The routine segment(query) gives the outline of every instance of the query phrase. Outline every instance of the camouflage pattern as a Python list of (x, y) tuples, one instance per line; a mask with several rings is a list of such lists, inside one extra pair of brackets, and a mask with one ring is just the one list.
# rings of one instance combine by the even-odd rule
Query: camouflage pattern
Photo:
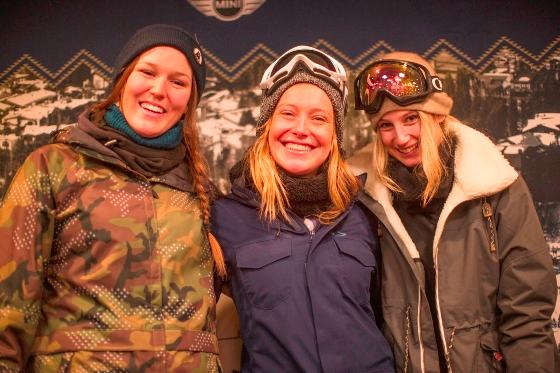
[(213, 261), (195, 195), (186, 179), (184, 165), (167, 175), (149, 180), (127, 168), (110, 150), (76, 128), (71, 127), (58, 134), (57, 142), (40, 148), (31, 154), (16, 175), (0, 207), (0, 371), (69, 372), (220, 372), (215, 325), (215, 297), (213, 283)]

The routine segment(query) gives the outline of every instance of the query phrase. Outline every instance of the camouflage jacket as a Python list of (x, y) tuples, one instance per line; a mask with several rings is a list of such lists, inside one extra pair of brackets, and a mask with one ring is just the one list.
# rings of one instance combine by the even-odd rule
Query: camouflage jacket
[(108, 148), (75, 127), (69, 127), (57, 135), (55, 143), (40, 148), (31, 154), (17, 173), (0, 207), (0, 371), (81, 372), (219, 372), (215, 326), (215, 297), (213, 283), (213, 261), (197, 202), (182, 165), (162, 176), (149, 180), (131, 170)]

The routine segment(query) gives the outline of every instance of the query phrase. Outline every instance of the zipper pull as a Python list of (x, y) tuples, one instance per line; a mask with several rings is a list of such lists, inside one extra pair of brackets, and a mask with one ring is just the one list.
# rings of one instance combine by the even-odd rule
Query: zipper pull
[(482, 212), (484, 217), (487, 218), (491, 217), (493, 213), (492, 212), (492, 208), (490, 204), (488, 201), (484, 201), (484, 202), (482, 205)]
[(304, 220), (304, 224), (310, 234), (311, 240), (313, 237), (316, 225), (314, 220), (313, 220), (309, 218), (305, 218)]
[(495, 232), (494, 234), (495, 229), (494, 224), (492, 207), (489, 202), (485, 199), (482, 205), (482, 212), (483, 216), (487, 219), (488, 223), (489, 232), (490, 246), (490, 250), (492, 253), (496, 252), (496, 247)]

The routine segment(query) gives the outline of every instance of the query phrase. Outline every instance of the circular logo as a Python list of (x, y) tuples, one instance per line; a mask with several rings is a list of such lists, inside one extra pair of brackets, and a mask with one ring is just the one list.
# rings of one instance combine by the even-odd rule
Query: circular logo
[(263, 4), (267, 0), (191, 0), (187, 0), (191, 5), (204, 15), (217, 18), (221, 21), (234, 21), (245, 15), (251, 14)]
[(244, 0), (213, 0), (213, 8), (217, 18), (230, 21), (238, 18), (243, 15)]
[(432, 86), (438, 91), (443, 91), (443, 85), (441, 79), (437, 77), (432, 77), (431, 83), (432, 81)]
[(202, 64), (202, 53), (200, 49), (198, 48), (194, 48), (193, 53), (194, 57), (196, 62), (200, 65)]

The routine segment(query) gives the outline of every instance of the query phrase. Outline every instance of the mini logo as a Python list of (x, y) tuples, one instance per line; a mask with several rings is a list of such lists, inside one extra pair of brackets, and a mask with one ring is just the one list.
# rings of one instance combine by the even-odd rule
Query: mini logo
[(190, 4), (203, 14), (207, 16), (212, 16), (223, 21), (233, 21), (241, 17), (241, 16), (251, 14), (263, 4), (267, 0), (187, 0)]
[(196, 62), (200, 65), (202, 64), (202, 54), (200, 49), (198, 48), (194, 48), (193, 53), (194, 57)]

